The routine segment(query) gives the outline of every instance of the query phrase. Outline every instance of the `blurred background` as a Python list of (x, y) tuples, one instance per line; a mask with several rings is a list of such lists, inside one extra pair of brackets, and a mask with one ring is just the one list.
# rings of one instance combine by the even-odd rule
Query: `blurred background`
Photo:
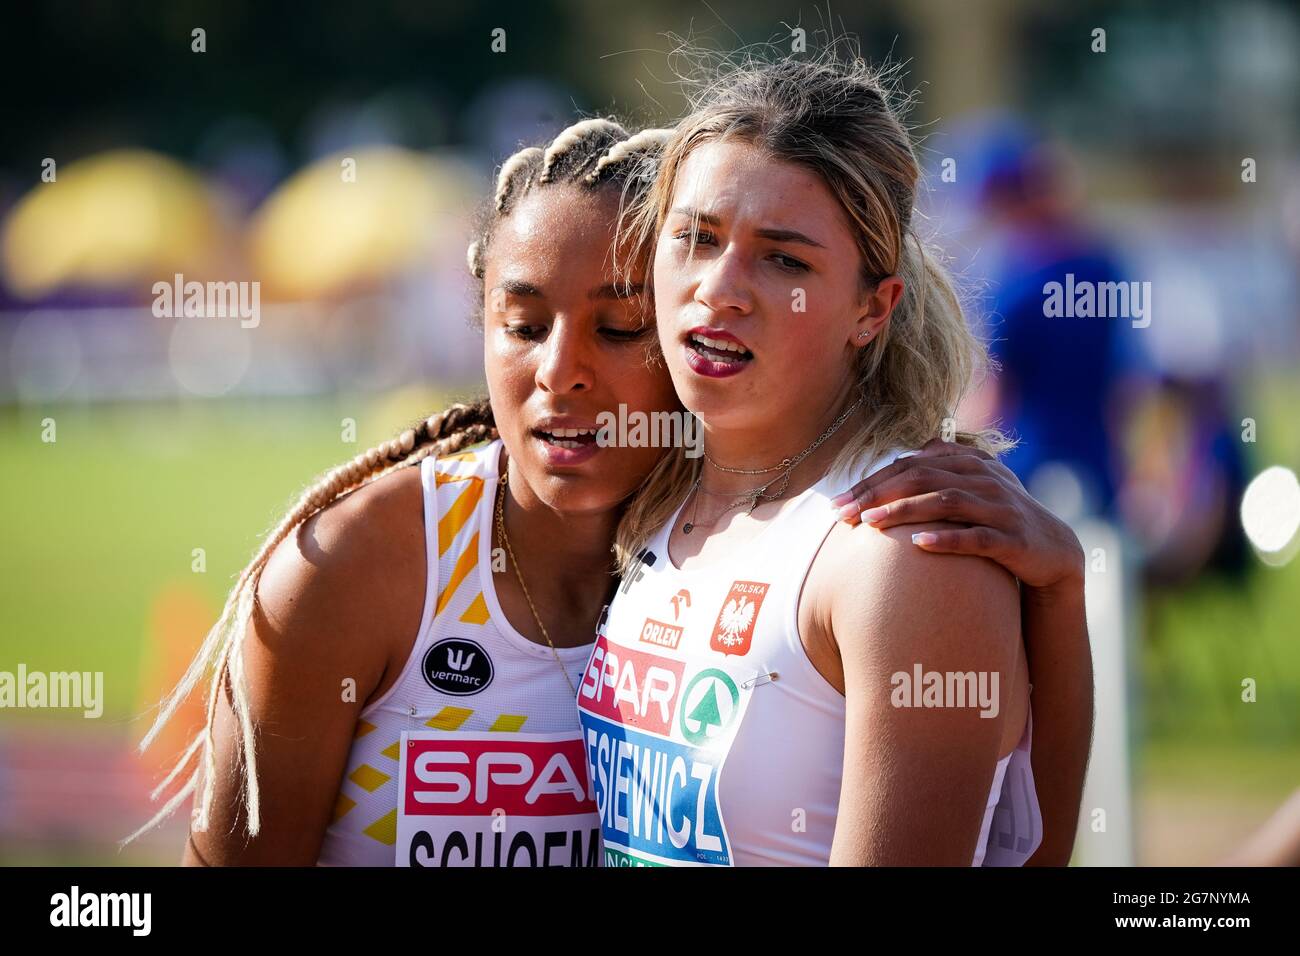
[[(0, 864), (168, 864), (180, 858), (186, 815), (121, 852), (116, 843), (152, 813), (147, 797), (201, 713), (191, 710), (155, 754), (135, 754), (157, 701), (180, 674), (264, 532), (314, 476), (447, 403), (481, 393), (481, 344), (467, 322), (473, 306), (463, 257), (473, 217), (499, 163), (520, 145), (545, 140), (580, 114), (615, 113), (631, 124), (664, 124), (680, 114), (664, 33), (690, 34), (724, 50), (827, 26), (827, 7), (761, 0), (663, 0), (612, 6), (592, 0), (534, 0), (457, 6), (408, 0), (328, 1), (278, 15), (248, 0), (216, 4), (46, 3), (6, 15), (0, 43), (8, 105), (0, 148), (0, 671), (103, 671), (103, 715), (51, 709), (0, 709)], [(830, 24), (860, 36), (866, 57), (903, 64), (930, 180), (924, 206), (1001, 365), (963, 412), (972, 421), (998, 419), (1023, 441), (1008, 461), (1034, 492), (1077, 526), (1089, 555), (1089, 606), (1099, 681), (1097, 737), (1076, 863), (1210, 864), (1226, 856), (1300, 785), (1300, 562), (1295, 562), (1300, 431), (1300, 8), (1280, 1), (1127, 3), (896, 2), (834, 4)], [(1150, 321), (1044, 316), (1043, 285), (1074, 280), (1150, 282)], [(260, 282), (258, 322), (158, 316), (154, 286), (179, 274), (187, 281)]]

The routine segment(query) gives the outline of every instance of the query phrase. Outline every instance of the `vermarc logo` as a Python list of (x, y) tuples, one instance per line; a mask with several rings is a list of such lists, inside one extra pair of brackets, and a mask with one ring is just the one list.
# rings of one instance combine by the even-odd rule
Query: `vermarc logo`
[(433, 688), (449, 695), (466, 696), (479, 693), (490, 685), (494, 675), (494, 669), (490, 658), (481, 645), (468, 639), (450, 638), (438, 642), (429, 649), (422, 662), (422, 672), (427, 683)]

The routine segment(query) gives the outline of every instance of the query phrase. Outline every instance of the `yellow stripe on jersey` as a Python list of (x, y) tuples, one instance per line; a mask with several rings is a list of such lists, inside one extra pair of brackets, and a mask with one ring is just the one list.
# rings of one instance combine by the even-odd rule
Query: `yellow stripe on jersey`
[(385, 783), (393, 778), (389, 775), (385, 774), (364, 763), (359, 766), (349, 775), (349, 779), (369, 792), (373, 792)]
[(396, 826), (397, 810), (395, 808), (364, 829), (363, 833), (381, 843), (391, 846), (396, 844)]
[(442, 613), (459, 585), (477, 564), (478, 556), (479, 535), (477, 531), (459, 557), (452, 571), (447, 586), (440, 595), (435, 610), (435, 616)]
[[(438, 461), (474, 461), (477, 456), (477, 452), (473, 449), (456, 454), (440, 457)], [(481, 448), (483, 443), (480, 443), (481, 444), (473, 447), (477, 448)]]
[(425, 722), (426, 726), (432, 729), (452, 731), (457, 730), (473, 713), (472, 709), (450, 706), (444, 706), (439, 713)]
[(360, 739), (376, 729), (376, 725), (370, 723), (364, 720), (359, 720), (354, 735), (354, 739)]
[(332, 818), (332, 822), (336, 822), (340, 819), (356, 806), (356, 801), (349, 798), (340, 792), (337, 796)]
[(479, 625), (484, 625), (489, 621), (490, 617), (482, 592), (480, 592), (464, 613), (458, 618), (461, 622)]
[(516, 732), (521, 729), (526, 720), (526, 715), (500, 714), (489, 728), (490, 731), (499, 732)]
[(439, 556), (444, 555), (451, 546), (455, 537), (473, 514), (481, 498), (484, 488), (484, 480), (479, 477), (471, 477), (469, 486), (460, 494), (438, 522)]
[(474, 480), (479, 481), (484, 480), (477, 476), (448, 474), (441, 472), (435, 472), (435, 487), (455, 482), (462, 482)]
[(399, 751), (400, 741), (395, 741), (380, 752), (381, 755), (393, 760), (399, 760)]

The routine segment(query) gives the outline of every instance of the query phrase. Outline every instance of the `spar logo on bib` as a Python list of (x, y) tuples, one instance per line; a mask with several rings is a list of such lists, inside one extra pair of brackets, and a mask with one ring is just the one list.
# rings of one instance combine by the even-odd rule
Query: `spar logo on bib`
[(597, 866), (600, 858), (599, 817), (588, 780), (584, 745), (580, 733), (539, 734), (488, 732), (413, 731), (402, 733), (399, 772), (396, 860), (397, 866), (444, 867), (459, 866), (492, 867)]
[(724, 667), (704, 667), (691, 673), (688, 662), (675, 661), (600, 638), (593, 652), (592, 662), (577, 698), (592, 789), (601, 826), (605, 865), (624, 866), (732, 865), (732, 853), (719, 796), (719, 778), (751, 693)]
[(610, 643), (604, 635), (597, 638), (587, 671), (579, 688), (578, 706), (616, 723), (645, 729), (658, 734), (669, 734), (683, 675), (683, 662)]
[(734, 581), (720, 610), (710, 642), (710, 648), (726, 655), (743, 656), (749, 652), (758, 615), (770, 584), (747, 581)]

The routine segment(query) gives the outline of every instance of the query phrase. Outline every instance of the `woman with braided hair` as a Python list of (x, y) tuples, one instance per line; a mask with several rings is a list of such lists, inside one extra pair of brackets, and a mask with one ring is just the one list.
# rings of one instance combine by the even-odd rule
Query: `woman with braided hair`
[[(617, 281), (610, 253), (624, 188), (642, 188), (637, 163), (667, 132), (628, 133), (613, 121), (593, 118), (568, 127), (545, 148), (526, 148), (505, 161), (479, 238), (470, 248), (471, 269), (496, 292), (485, 297), (485, 357), (491, 395), (512, 414), (500, 427), (510, 455), (509, 482), (494, 424), (487, 402), (454, 406), (323, 476), (274, 530), (237, 581), (218, 621), (141, 745), (147, 745), (202, 678), (209, 677), (208, 721), (156, 793), (183, 780), (155, 820), (195, 797), (186, 862), (213, 864), (593, 865), (597, 862), (599, 825), (587, 788), (574, 699), (599, 614), (615, 581), (612, 545), (620, 502), (630, 496), (661, 455), (660, 448), (609, 448), (584, 465), (573, 434), (592, 430), (597, 412), (620, 405), (645, 413), (679, 408), (667, 375), (653, 367), (654, 327), (643, 319), (638, 288)], [(543, 315), (549, 328), (545, 363), (530, 360)], [(489, 792), (473, 790), (481, 769)], [(503, 750), (507, 767), (489, 764)]]

